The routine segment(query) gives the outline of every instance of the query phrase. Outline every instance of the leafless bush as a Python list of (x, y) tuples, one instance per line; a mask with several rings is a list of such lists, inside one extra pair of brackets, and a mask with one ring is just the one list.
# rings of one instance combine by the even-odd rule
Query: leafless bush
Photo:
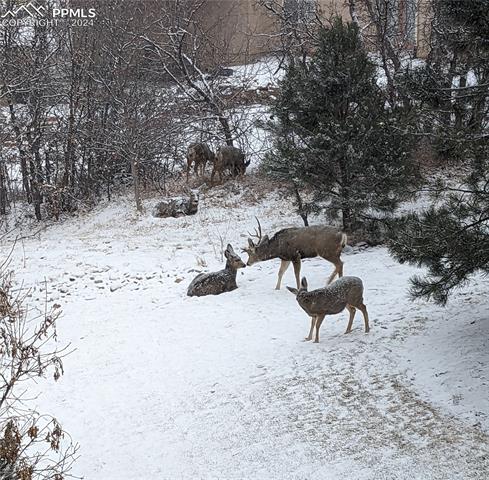
[(67, 477), (76, 456), (77, 447), (55, 418), (40, 414), (29, 407), (29, 396), (33, 395), (30, 388), (37, 378), (52, 375), (56, 381), (63, 373), (62, 357), (67, 353), (66, 349), (57, 349), (56, 323), (61, 313), (60, 306), (56, 305), (39, 313), (29, 307), (25, 291), (14, 284), (13, 271), (9, 269), (9, 264), (6, 260), (0, 267), (0, 480), (21, 480), (46, 479), (61, 480)]

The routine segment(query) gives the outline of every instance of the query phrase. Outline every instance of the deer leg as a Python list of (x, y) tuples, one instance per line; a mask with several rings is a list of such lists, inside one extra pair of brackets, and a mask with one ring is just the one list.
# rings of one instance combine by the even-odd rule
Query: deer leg
[[(285, 272), (289, 266), (290, 265), (290, 261), (285, 260), (281, 260), (281, 264), (279, 270), (277, 283), (275, 289), (280, 291), (282, 278)], [(299, 284), (298, 289), (300, 286)]]
[(188, 162), (187, 164), (186, 179), (187, 184), (189, 180), (189, 174), (191, 167), (191, 162)]
[(365, 304), (361, 303), (358, 307), (362, 313), (364, 318), (365, 328), (365, 333), (368, 333), (370, 329), (369, 326), (369, 319), (367, 309), (365, 305)]
[(311, 324), (309, 333), (307, 337), (305, 337), (305, 341), (310, 341), (312, 338), (313, 333), (316, 321), (316, 316), (312, 316), (311, 319)]
[(333, 271), (328, 279), (327, 284), (328, 286), (335, 278), (337, 274), (339, 278), (343, 276), (343, 262), (339, 259), (334, 263), (335, 267), (335, 270)]
[(328, 279), (326, 283), (326, 285), (328, 285), (333, 281), (336, 276), (337, 273), (336, 268), (331, 274)]
[(343, 275), (343, 267), (344, 263), (339, 259), (337, 265), (336, 263), (337, 274), (338, 272), (338, 276), (340, 279)]
[(300, 286), (300, 277), (301, 263), (301, 259), (299, 258), (292, 261), (296, 280), (297, 287), (299, 290)]
[(214, 175), (215, 177), (216, 169), (215, 164), (214, 164), (211, 174), (211, 186), (213, 185)]
[(346, 305), (346, 307), (350, 313), (348, 325), (345, 334), (346, 334), (350, 333), (352, 328), (353, 321), (356, 311), (355, 307), (354, 307), (351, 305)]
[(315, 338), (314, 343), (319, 343), (319, 332), (320, 328), (325, 316), (325, 314), (321, 314), (323, 315), (317, 315), (316, 318), (316, 334)]

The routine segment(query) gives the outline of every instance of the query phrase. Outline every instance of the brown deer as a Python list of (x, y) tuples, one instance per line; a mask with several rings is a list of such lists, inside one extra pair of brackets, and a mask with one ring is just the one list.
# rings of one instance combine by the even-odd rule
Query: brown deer
[(319, 331), (325, 316), (337, 314), (347, 308), (350, 314), (348, 325), (345, 335), (351, 332), (354, 317), (357, 307), (362, 313), (364, 318), (365, 328), (365, 333), (369, 333), (369, 321), (367, 309), (363, 301), (363, 284), (361, 278), (350, 276), (344, 276), (328, 286), (308, 292), (307, 287), (307, 281), (305, 277), (303, 278), (299, 289), (288, 287), (286, 288), (296, 296), (296, 299), (300, 306), (311, 318), (311, 324), (309, 334), (304, 340), (309, 341), (312, 339), (314, 327), (316, 330), (314, 343), (319, 343)]
[(219, 148), (215, 156), (213, 169), (211, 175), (211, 183), (212, 185), (216, 173), (218, 174), (221, 182), (222, 182), (223, 174), (226, 170), (230, 171), (233, 177), (244, 174), (251, 161), (245, 162), (245, 155), (239, 148), (227, 145)]
[(214, 154), (206, 143), (193, 143), (188, 146), (187, 151), (187, 165), (186, 180), (188, 184), (190, 169), (191, 171), (192, 163), (194, 166), (194, 172), (197, 177), (199, 174), (199, 168), (200, 170), (200, 175), (203, 176), (207, 162), (214, 162)]
[(153, 208), (152, 215), (158, 218), (163, 218), (172, 217), (177, 218), (183, 216), (196, 214), (198, 210), (199, 198), (200, 194), (199, 190), (190, 190), (188, 197), (173, 197), (167, 198), (157, 203)]
[(340, 278), (343, 273), (343, 263), (340, 258), (341, 253), (347, 242), (347, 235), (335, 227), (327, 226), (315, 226), (281, 229), (270, 239), (266, 236), (262, 237), (261, 224), (257, 218), (258, 230), (255, 229), (255, 235), (249, 235), (258, 239), (256, 245), (250, 237), (248, 241), (248, 248), (243, 249), (249, 256), (247, 265), (251, 266), (255, 263), (280, 257), (281, 264), (278, 274), (278, 280), (275, 288), (279, 291), (284, 273), (292, 262), (296, 279), (297, 288), (300, 287), (301, 258), (311, 258), (319, 256), (332, 263), (335, 267), (326, 284), (331, 283), (337, 274)]
[(195, 296), (218, 295), (222, 293), (233, 291), (238, 288), (236, 281), (237, 270), (246, 266), (239, 256), (235, 252), (229, 243), (224, 253), (226, 260), (226, 264), (224, 269), (217, 272), (206, 273), (202, 273), (196, 276), (190, 284), (187, 291), (187, 296)]

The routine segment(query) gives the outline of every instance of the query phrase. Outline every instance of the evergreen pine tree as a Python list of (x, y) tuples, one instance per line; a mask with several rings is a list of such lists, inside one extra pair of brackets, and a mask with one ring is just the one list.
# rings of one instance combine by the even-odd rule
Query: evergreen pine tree
[[(341, 215), (342, 227), (349, 232), (367, 224), (372, 218), (391, 213), (408, 191), (410, 184), (415, 181), (417, 170), (410, 153), (413, 138), (405, 133), (405, 126), (395, 111), (386, 109), (385, 93), (377, 85), (375, 67), (361, 43), (356, 25), (336, 18), (330, 27), (320, 30), (318, 48), (307, 61), (291, 63), (282, 82), (279, 96), (272, 108), (273, 120), (268, 126), (274, 138), (274, 150), (264, 161), (265, 171), (274, 178), (287, 182), (297, 199), (299, 213), (304, 219), (310, 211), (324, 211), (331, 219)], [(306, 201), (301, 193), (305, 190), (312, 192)]]
[(434, 17), (431, 39), (431, 50), (423, 66), (406, 71), (404, 75), (399, 75), (397, 86), (405, 98), (410, 98), (418, 110), (418, 120), (419, 133), (426, 136), (441, 162), (466, 161), (468, 151), (470, 157), (484, 154), (483, 139), (480, 134), (485, 127), (487, 109), (486, 102), (489, 80), (489, 0), (474, 0), (470, 2), (461, 2), (457, 0), (433, 0)]
[[(418, 77), (412, 84), (414, 94), (421, 103), (420, 124), (424, 133), (444, 147), (446, 155), (453, 155), (462, 160), (469, 172), (460, 186), (445, 186), (436, 205), (419, 214), (410, 214), (393, 223), (391, 234), (391, 252), (399, 261), (427, 267), (427, 275), (413, 277), (411, 292), (413, 297), (423, 297), (444, 304), (453, 288), (464, 284), (475, 271), (489, 272), (489, 132), (487, 127), (489, 91), (489, 2), (485, 0), (462, 2), (455, 0), (439, 0), (434, 3), (436, 32), (435, 46), (426, 67), (417, 73)], [(436, 190), (442, 190), (438, 184)]]

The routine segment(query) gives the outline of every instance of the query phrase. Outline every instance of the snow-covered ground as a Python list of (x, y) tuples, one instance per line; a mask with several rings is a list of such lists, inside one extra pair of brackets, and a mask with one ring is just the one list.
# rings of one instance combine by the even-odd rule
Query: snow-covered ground
[[(73, 472), (89, 480), (182, 479), (304, 480), (483, 479), (489, 477), (489, 348), (489, 281), (480, 277), (455, 295), (446, 308), (408, 300), (406, 290), (413, 268), (397, 264), (384, 248), (350, 249), (344, 254), (345, 273), (361, 276), (366, 286), (365, 299), (371, 319), (371, 332), (365, 335), (359, 313), (352, 333), (345, 336), (347, 313), (325, 319), (319, 344), (303, 342), (310, 322), (288, 290), (274, 291), (279, 261), (269, 261), (239, 271), (237, 291), (215, 297), (187, 298), (185, 289), (198, 271), (221, 269), (220, 251), (230, 241), (238, 252), (258, 216), (266, 233), (300, 222), (285, 199), (265, 188), (250, 189), (247, 179), (244, 183), (229, 183), (204, 195), (198, 215), (172, 220), (135, 215), (131, 199), (122, 198), (78, 219), (70, 219), (18, 244), (14, 260), (18, 281), (34, 288), (31, 299), (34, 304), (44, 298), (62, 305), (64, 314), (58, 325), (59, 341), (77, 348), (65, 361), (65, 375), (55, 384), (49, 379), (39, 384), (43, 391), (37, 402), (40, 411), (55, 415), (80, 445), (80, 457)], [(312, 288), (322, 286), (333, 267), (320, 258), (303, 261), (303, 270)], [(285, 284), (293, 285), (292, 269), (284, 276)], [(148, 213), (156, 199), (146, 201)], [(7, 241), (0, 249), (2, 255), (8, 251)]]
[(285, 72), (284, 67), (277, 58), (271, 57), (265, 57), (260, 60), (252, 63), (241, 65), (232, 66), (233, 74), (232, 76), (228, 78), (228, 83), (235, 86), (240, 86), (245, 85), (249, 88), (277, 87)]

